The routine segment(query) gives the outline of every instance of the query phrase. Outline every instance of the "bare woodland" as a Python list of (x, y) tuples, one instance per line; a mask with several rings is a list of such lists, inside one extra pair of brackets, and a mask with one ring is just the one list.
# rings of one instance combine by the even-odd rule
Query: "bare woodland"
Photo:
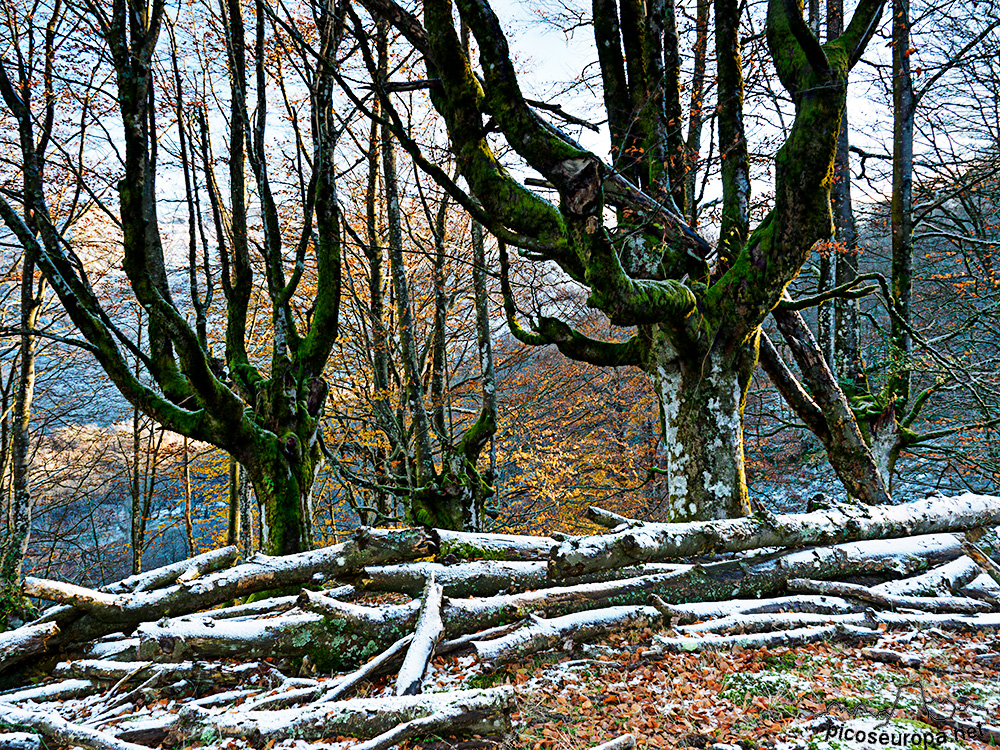
[[(0, 65), (3, 254), (0, 392), (0, 746), (113, 748), (206, 746), (238, 739), (263, 748), (301, 740), (320, 747), (355, 736), (367, 750), (437, 736), (511, 743), (518, 697), (510, 686), (428, 691), (435, 656), (464, 653), (492, 675), (547, 650), (574, 652), (613, 633), (652, 633), (655, 655), (843, 641), (884, 653), (879, 634), (911, 628), (970, 635), (1000, 629), (1000, 494), (995, 429), (1000, 423), (997, 250), (1000, 209), (1000, 12), (990, 1), (945, 8), (899, 0), (838, 1), (610, 0), (541, 3), (529, 29), (583, 53), (573, 80), (546, 80), (548, 67), (525, 63), (510, 8), (482, 0), (331, 0), (168, 3), (164, 0), (4, 0)], [(635, 746), (625, 734), (606, 747)]]

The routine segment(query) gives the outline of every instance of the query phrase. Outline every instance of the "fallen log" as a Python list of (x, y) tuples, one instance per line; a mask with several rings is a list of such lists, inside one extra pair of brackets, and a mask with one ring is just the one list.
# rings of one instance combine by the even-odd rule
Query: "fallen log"
[(981, 574), (960, 589), (957, 593), (961, 595), (976, 598), (989, 604), (996, 610), (1000, 610), (1000, 586), (989, 576), (985, 574)]
[(910, 653), (903, 653), (888, 649), (878, 648), (867, 648), (862, 650), (862, 656), (873, 661), (916, 669), (922, 667), (923, 660), (919, 655)]
[[(506, 734), (510, 729), (510, 713), (513, 707), (513, 689), (505, 686), (496, 688), (387, 698), (363, 698), (274, 711), (231, 711), (216, 713), (190, 706), (182, 708), (179, 720), (165, 728), (170, 732), (165, 744), (172, 746), (190, 744), (190, 740), (211, 733), (220, 738), (242, 738), (253, 746), (261, 746), (272, 740), (278, 741), (291, 738), (310, 741), (326, 737), (343, 735), (365, 738), (375, 737), (407, 722), (447, 712), (460, 711), (465, 717), (458, 727), (463, 734)], [(127, 731), (118, 736), (127, 736)]]
[(48, 641), (59, 633), (59, 626), (53, 622), (37, 624), (30, 624), (0, 634), (0, 671), (28, 657), (42, 652), (46, 649)]
[(739, 615), (732, 615), (715, 620), (678, 627), (679, 632), (690, 635), (718, 635), (755, 634), (779, 631), (788, 631), (808, 627), (832, 625), (871, 625), (866, 612), (837, 615), (821, 615), (809, 613), (790, 613)]
[(697, 638), (691, 637), (675, 637), (655, 636), (655, 648), (662, 653), (680, 653), (730, 649), (737, 646), (750, 649), (788, 647), (829, 640), (866, 641), (876, 641), (880, 635), (879, 631), (840, 624), (809, 628), (810, 627), (753, 634), (714, 636)]
[(239, 550), (234, 546), (228, 546), (214, 550), (129, 577), (102, 587), (105, 592), (118, 594), (148, 591), (166, 587), (182, 580), (189, 581), (201, 576), (232, 565), (239, 557)]
[[(181, 616), (187, 618), (206, 617), (217, 620), (260, 615), (267, 614), (272, 615), (291, 610), (297, 603), (297, 595), (271, 597), (229, 607), (215, 608), (200, 612), (194, 612)], [(343, 586), (329, 591), (329, 595), (338, 598), (347, 598), (354, 594), (353, 586)]]
[(398, 640), (390, 647), (366, 663), (362, 667), (340, 679), (332, 688), (324, 689), (317, 702), (324, 702), (337, 700), (345, 696), (358, 685), (366, 681), (373, 679), (391, 668), (404, 653), (404, 651), (413, 639), (413, 633)]
[(345, 666), (354, 666), (412, 628), (416, 607), (395, 606), (383, 608), (363, 607), (344, 603), (344, 617), (335, 617), (313, 612), (292, 612), (276, 617), (234, 622), (230, 620), (214, 621), (204, 618), (187, 621), (174, 619), (142, 624), (137, 629), (139, 658), (160, 661), (200, 660), (233, 657), (252, 659), (308, 656), (319, 671), (330, 672)]
[(39, 735), (27, 733), (0, 733), (0, 746), (6, 750), (45, 750), (42, 745), (41, 737)]
[(101, 660), (76, 660), (57, 664), (52, 673), (56, 677), (84, 679), (116, 684), (119, 688), (128, 681), (145, 681), (155, 674), (163, 681), (187, 680), (195, 684), (220, 687), (237, 685), (247, 682), (268, 685), (280, 684), (285, 678), (272, 667), (264, 662), (252, 661), (230, 666), (225, 664), (199, 661), (188, 661), (173, 663), (158, 663), (150, 661), (120, 662)]
[(1000, 586), (1000, 567), (991, 559), (976, 544), (965, 538), (962, 543), (965, 554), (978, 565), (981, 571), (993, 579)]
[(508, 635), (491, 640), (473, 642), (473, 646), (480, 660), (491, 668), (513, 661), (519, 660), (538, 651), (552, 648), (568, 640), (579, 640), (602, 636), (615, 631), (630, 628), (640, 628), (658, 624), (661, 619), (659, 612), (652, 606), (626, 606), (607, 608), (546, 619), (535, 616), (531, 618), (532, 622)]
[(1000, 613), (988, 613), (972, 615), (960, 615), (925, 613), (912, 614), (881, 612), (874, 612), (870, 610), (866, 614), (869, 621), (877, 625), (883, 624), (890, 628), (899, 628), (930, 627), (966, 633), (987, 632), (995, 632), (1000, 630)]
[(6, 703), (0, 703), (0, 721), (12, 726), (29, 728), (46, 739), (51, 740), (54, 745), (68, 745), (85, 748), (89, 750), (150, 750), (146, 747), (122, 740), (112, 735), (83, 726), (67, 722), (60, 717), (52, 714), (25, 710)]
[(367, 591), (388, 591), (417, 596), (422, 592), (428, 576), (432, 574), (443, 587), (445, 595), (451, 597), (488, 596), (503, 592), (510, 593), (572, 584), (616, 580), (672, 571), (685, 567), (681, 565), (657, 563), (598, 572), (583, 576), (555, 580), (549, 577), (546, 561), (473, 561), (448, 565), (434, 562), (422, 562), (366, 567), (363, 575), (354, 583), (361, 589)]
[(906, 575), (961, 555), (957, 538), (949, 534), (917, 537), (890, 550), (879, 541), (865, 541), (827, 547), (757, 555), (741, 559), (688, 567), (670, 573), (602, 583), (581, 584), (505, 596), (449, 600), (443, 613), (447, 634), (465, 633), (522, 619), (532, 613), (553, 616), (617, 605), (647, 604), (654, 593), (672, 605), (701, 601), (724, 601), (735, 598), (763, 597), (783, 589), (790, 578), (837, 578), (846, 576), (876, 574), (895, 576)]
[(453, 734), (464, 725), (477, 721), (480, 717), (477, 712), (468, 711), (460, 708), (450, 708), (427, 717), (415, 719), (397, 726), (372, 739), (353, 746), (351, 750), (386, 750), (404, 741), (431, 734)]
[(592, 505), (587, 508), (586, 514), (589, 520), (598, 525), (611, 529), (616, 529), (623, 526), (628, 527), (635, 527), (643, 525), (643, 522)]
[(924, 597), (887, 594), (859, 585), (835, 581), (825, 581), (797, 578), (789, 580), (787, 586), (790, 591), (805, 593), (811, 593), (853, 598), (889, 609), (905, 608), (931, 612), (972, 613), (989, 611), (993, 608), (979, 600), (962, 597), (943, 596), (935, 597)]
[(511, 623), (506, 625), (502, 625), (472, 633), (467, 634), (441, 643), (436, 650), (436, 655), (442, 655), (454, 652), (471, 645), (473, 641), (482, 640), (487, 640), (507, 634), (520, 626), (520, 623)]
[[(182, 576), (190, 580), (196, 577), (231, 565), (238, 557), (237, 547), (228, 546), (138, 574), (104, 586), (99, 590), (108, 593), (117, 594), (151, 590), (168, 586), (174, 583)], [(70, 605), (58, 604), (45, 610), (32, 624), (51, 622), (64, 623), (80, 617), (82, 613)]]
[(507, 534), (494, 534), (465, 532), (441, 529), (435, 529), (440, 542), (439, 556), (443, 558), (451, 556), (460, 560), (473, 560), (477, 559), (513, 561), (520, 560), (547, 560), (550, 552), (558, 543), (554, 538)]
[(995, 745), (1000, 744), (1000, 728), (979, 722), (972, 722), (955, 717), (924, 703), (918, 712), (918, 718), (938, 728), (943, 728), (953, 729), (954, 739), (975, 739), (989, 745)]
[(610, 741), (593, 747), (591, 750), (631, 750), (636, 747), (636, 742), (634, 737), (631, 733), (626, 733)]
[[(49, 701), (59, 701), (91, 694), (99, 691), (100, 685), (96, 682), (84, 679), (69, 679), (58, 682), (33, 686), (5, 692), (0, 695), (0, 702), (11, 703), (30, 701), (37, 703)], [(0, 748), (4, 747), (1, 743)]]
[(816, 614), (843, 614), (863, 611), (864, 607), (838, 597), (801, 595), (781, 597), (770, 599), (736, 599), (723, 601), (692, 602), (684, 604), (667, 604), (658, 595), (653, 595), (653, 604), (663, 615), (671, 620), (673, 625), (684, 625), (698, 621), (737, 615), (786, 613), (791, 612), (804, 612)]
[(768, 547), (790, 548), (958, 531), (1000, 523), (1000, 498), (968, 493), (954, 498), (932, 498), (896, 506), (842, 506), (800, 514), (759, 514), (749, 517), (717, 521), (669, 524), (651, 523), (617, 533), (585, 537), (563, 543), (553, 549), (549, 559), (549, 572), (554, 579), (645, 562), (672, 560), (707, 553), (736, 552)]
[(101, 619), (126, 625), (208, 608), (222, 602), (270, 590), (315, 583), (383, 562), (418, 558), (433, 554), (437, 549), (436, 536), (422, 529), (383, 530), (359, 529), (352, 539), (342, 544), (281, 557), (273, 557), (257, 554), (247, 562), (187, 583), (153, 591), (111, 597), (107, 594), (66, 584), (29, 577), (25, 579), (24, 594), (71, 604)]
[(976, 578), (980, 572), (978, 565), (968, 556), (964, 555), (912, 578), (886, 582), (870, 587), (873, 592), (887, 595), (932, 596), (946, 595), (958, 590)]
[(397, 678), (395, 693), (398, 696), (421, 694), (422, 678), (428, 664), (433, 657), (435, 649), (443, 634), (444, 628), (441, 617), (443, 590), (431, 574), (428, 578), (421, 604), (415, 631)]
[(460, 597), (474, 595), (484, 596), (504, 591), (522, 591), (549, 585), (545, 561), (475, 561), (449, 565), (432, 562), (424, 562), (366, 567), (362, 577), (355, 583), (360, 589), (368, 591), (388, 591), (418, 596), (424, 589), (430, 575), (442, 586), (445, 594), (451, 597)]

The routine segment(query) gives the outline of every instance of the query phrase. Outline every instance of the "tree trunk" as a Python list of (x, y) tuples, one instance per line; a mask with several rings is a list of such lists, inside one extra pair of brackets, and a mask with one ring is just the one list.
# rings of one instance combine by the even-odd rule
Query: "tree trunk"
[(741, 517), (749, 512), (743, 442), (743, 413), (749, 381), (756, 358), (756, 340), (727, 352), (715, 342), (704, 356), (687, 352), (679, 354), (662, 335), (651, 347), (644, 368), (651, 377), (659, 403), (664, 457), (660, 472), (665, 474), (665, 489), (670, 521), (677, 522)]
[(258, 420), (271, 429), (253, 431), (250, 441), (234, 452), (236, 458), (249, 475), (260, 510), (263, 530), (262, 545), (268, 555), (281, 555), (312, 549), (312, 491), (315, 477), (323, 462), (317, 431), (328, 388), (323, 378), (311, 378), (302, 388), (306, 393), (286, 395), (286, 380), (292, 382), (290, 375), (280, 374), (263, 386), (257, 401)]
[(893, 176), (891, 210), (892, 250), (892, 301), (902, 320), (890, 315), (890, 335), (898, 359), (893, 364), (887, 383), (887, 392), (898, 399), (897, 408), (901, 408), (909, 398), (910, 384), (910, 358), (912, 351), (912, 339), (904, 324), (910, 322), (910, 305), (912, 290), (912, 250), (913, 216), (912, 193), (913, 161), (913, 139), (915, 102), (910, 67), (910, 31), (909, 0), (892, 0), (892, 64), (894, 129), (893, 138)]
[(30, 484), (30, 420), (35, 378), (36, 344), (32, 331), (36, 328), (41, 310), (44, 282), (35, 295), (35, 263), (25, 254), (22, 266), (20, 298), (20, 318), (19, 367), (12, 425), (12, 490), (8, 534), (0, 551), (0, 624), (21, 609), (21, 575), (31, 533), (33, 501)]
[[(836, 244), (835, 287), (855, 281), (858, 275), (858, 258), (857, 235), (851, 190), (848, 113), (845, 107), (838, 138), (831, 198)], [(859, 304), (857, 299), (839, 298), (834, 303), (835, 310), (834, 337), (835, 371), (848, 399), (854, 396), (868, 394), (860, 352), (860, 327)], [(831, 41), (843, 34), (844, 18), (843, 0), (827, 0), (827, 40)]]
[[(861, 428), (840, 386), (829, 361), (798, 311), (775, 309), (772, 316), (801, 371), (803, 379), (810, 389), (812, 400), (822, 415), (822, 422), (807, 423), (823, 444), (832, 466), (844, 485), (849, 496), (871, 505), (888, 503), (891, 497), (888, 477), (875, 445), (868, 445), (862, 436)], [(773, 371), (774, 365), (762, 358), (762, 362), (789, 403), (798, 413), (794, 398)]]

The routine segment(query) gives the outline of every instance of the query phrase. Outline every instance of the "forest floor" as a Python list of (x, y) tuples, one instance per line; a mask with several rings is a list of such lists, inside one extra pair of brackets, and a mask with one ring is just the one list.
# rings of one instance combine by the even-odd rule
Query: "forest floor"
[[(616, 636), (569, 652), (550, 652), (487, 674), (471, 654), (436, 658), (425, 678), (425, 691), (513, 684), (519, 701), (514, 717), (515, 734), (498, 743), (492, 738), (406, 744), (412, 750), (471, 750), (481, 748), (540, 750), (583, 750), (631, 732), (638, 748), (693, 748), (697, 750), (961, 750), (983, 750), (994, 743), (928, 725), (918, 718), (924, 703), (959, 719), (996, 726), (1000, 721), (1000, 644), (992, 634), (958, 638), (938, 630), (886, 633), (876, 647), (922, 660), (918, 669), (873, 662), (863, 647), (824, 643), (791, 648), (750, 649), (684, 654), (658, 653), (653, 634), (647, 631)], [(214, 750), (240, 750), (251, 747), (239, 739), (204, 744)], [(290, 740), (267, 746), (264, 750), (306, 750), (308, 743)], [(391, 677), (370, 684), (366, 693), (373, 696), (392, 691)], [(354, 740), (328, 737), (321, 747), (349, 749)]]
[[(658, 653), (651, 633), (619, 636), (574, 653), (546, 654), (485, 676), (471, 656), (435, 660), (431, 688), (514, 684), (520, 705), (514, 716), (516, 735), (503, 744), (528, 750), (583, 750), (627, 732), (634, 734), (638, 748), (692, 748), (702, 750), (844, 750), (922, 746), (921, 750), (984, 749), (990, 742), (931, 727), (917, 719), (922, 703), (959, 718), (997, 726), (1000, 715), (1000, 655), (994, 635), (957, 637), (941, 632), (886, 633), (877, 647), (921, 658), (920, 668), (909, 668), (872, 661), (861, 647), (823, 643), (792, 648), (750, 649), (684, 654)], [(862, 742), (845, 739), (863, 731)]]

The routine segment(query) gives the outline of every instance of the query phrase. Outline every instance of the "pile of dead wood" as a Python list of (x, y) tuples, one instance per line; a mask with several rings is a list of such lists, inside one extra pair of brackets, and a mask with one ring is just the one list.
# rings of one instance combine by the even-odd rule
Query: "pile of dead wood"
[[(569, 539), (416, 529), (360, 529), (344, 544), (284, 557), (258, 555), (238, 564), (234, 548), (218, 550), (116, 583), (100, 591), (49, 580), (26, 578), (25, 594), (55, 603), (36, 621), (0, 635), (0, 680), (23, 686), (0, 694), (0, 747), (42, 747), (38, 737), (59, 745), (102, 748), (174, 747), (239, 737), (257, 747), (293, 739), (317, 744), (341, 735), (362, 738), (362, 748), (385, 748), (409, 738), (431, 735), (501, 737), (510, 732), (514, 697), (511, 687), (423, 693), (424, 676), (432, 656), (466, 649), (490, 670), (545, 649), (571, 649), (616, 630), (648, 627), (666, 631), (657, 635), (659, 651), (788, 645), (823, 639), (875, 640), (880, 629), (923, 626), (969, 631), (1000, 630), (1000, 577), (988, 536), (956, 533), (1000, 525), (1000, 498), (966, 495), (884, 507), (834, 505), (811, 513), (684, 524), (643, 523), (593, 508), (590, 516), (608, 532)], [(385, 697), (349, 697), (368, 682), (396, 673)]]

